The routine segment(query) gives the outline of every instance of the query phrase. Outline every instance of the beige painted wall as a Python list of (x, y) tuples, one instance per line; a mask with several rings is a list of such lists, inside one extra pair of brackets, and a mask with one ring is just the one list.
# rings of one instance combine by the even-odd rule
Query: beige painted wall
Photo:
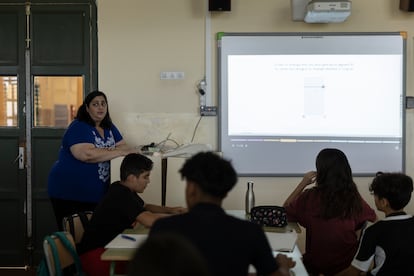
[[(208, 0), (98, 0), (99, 83), (99, 88), (108, 94), (111, 115), (130, 145), (140, 145), (164, 140), (170, 132), (170, 137), (180, 143), (190, 142), (198, 118), (199, 99), (196, 90), (196, 83), (204, 77), (205, 61), (205, 38), (204, 17)], [(216, 69), (215, 33), (220, 31), (233, 32), (361, 32), (404, 31), (408, 32), (407, 47), (407, 95), (414, 96), (413, 57), (414, 13), (399, 11), (399, 1), (381, 0), (352, 0), (352, 14), (345, 23), (311, 24), (291, 21), (290, 0), (232, 0), (232, 11), (211, 13), (212, 72), (213, 104), (217, 104), (216, 77)], [(284, 200), (299, 182), (300, 178), (263, 177), (265, 178), (250, 178), (255, 182), (256, 204), (282, 204)], [(217, 150), (217, 117), (204, 117), (201, 121), (193, 142), (209, 143)], [(407, 133), (406, 168), (409, 175), (414, 176), (414, 110), (407, 110)], [(240, 178), (238, 184), (225, 201), (223, 206), (229, 209), (237, 209), (244, 208), (244, 195), (248, 178)], [(177, 201), (182, 200), (183, 190), (178, 175), (172, 172), (168, 194)], [(356, 178), (359, 189), (368, 202), (373, 206), (373, 200), (367, 191), (371, 178)], [(186, 74), (184, 80), (160, 80), (160, 71), (182, 71)], [(152, 185), (159, 185), (160, 178), (155, 169)], [(414, 214), (414, 204), (412, 199), (407, 210)], [(146, 199), (158, 201), (158, 196)], [(178, 165), (170, 169), (177, 169)]]

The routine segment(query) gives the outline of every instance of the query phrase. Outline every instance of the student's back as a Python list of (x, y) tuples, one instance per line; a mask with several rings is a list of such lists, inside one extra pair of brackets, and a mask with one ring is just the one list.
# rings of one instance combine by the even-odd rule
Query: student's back
[(210, 276), (205, 260), (197, 249), (185, 238), (172, 234), (162, 234), (160, 235), (155, 235), (145, 240), (138, 248), (129, 264), (128, 276)]
[(162, 233), (176, 233), (186, 238), (194, 244), (206, 259), (209, 267), (213, 275), (245, 275), (250, 264), (261, 269), (263, 273), (267, 274), (277, 269), (276, 263), (272, 256), (270, 246), (262, 230), (258, 225), (227, 215), (222, 208), (214, 204), (200, 203), (193, 207), (187, 214), (161, 219), (154, 223), (151, 229), (150, 236)]
[(289, 219), (297, 222), (306, 229), (306, 251), (303, 257), (304, 263), (308, 271), (313, 272), (322, 273), (325, 275), (332, 275), (349, 266), (358, 248), (358, 241), (357, 230), (361, 228), (367, 220), (375, 220), (375, 213), (364, 200), (363, 203), (363, 211), (359, 215), (352, 218), (344, 218), (336, 217), (328, 219), (321, 217), (320, 202), (320, 196), (317, 190), (311, 189), (302, 193), (296, 202), (288, 208)]
[[(375, 212), (361, 197), (353, 180), (351, 168), (346, 156), (343, 152), (337, 149), (326, 148), (320, 151), (316, 158), (316, 171), (307, 172), (302, 180), (284, 203), (289, 220), (299, 222), (306, 230), (306, 251), (303, 256), (304, 263), (308, 271), (313, 274), (333, 275), (348, 267), (358, 247), (357, 231), (363, 227), (366, 221), (373, 221), (377, 218)], [(308, 185), (316, 184), (313, 188), (306, 189)]]
[(414, 218), (410, 215), (404, 213), (400, 213), (387, 217), (382, 220), (377, 222), (366, 229), (363, 235), (362, 246), (358, 254), (360, 256), (371, 256), (371, 252), (377, 252), (375, 258), (375, 262), (376, 268), (372, 271), (381, 271), (376, 275), (414, 275), (414, 265), (412, 265), (414, 258), (414, 253), (413, 249), (414, 241)]
[(187, 239), (197, 248), (205, 259), (212, 275), (219, 276), (247, 276), (250, 263), (255, 267), (259, 275), (290, 275), (289, 269), (296, 264), (292, 259), (283, 254), (279, 254), (274, 259), (270, 245), (261, 227), (248, 221), (235, 218), (226, 214), (221, 206), (224, 199), (237, 182), (237, 174), (230, 162), (211, 152), (201, 152), (188, 159), (180, 170), (181, 175), (186, 181), (185, 195), (188, 208), (188, 213), (173, 216), (156, 221), (151, 228), (149, 237), (162, 233), (173, 233), (178, 234)]
[(361, 275), (362, 272), (368, 272), (368, 275), (414, 275), (414, 266), (411, 264), (414, 259), (414, 252), (412, 248), (414, 241), (414, 220), (412, 215), (407, 215), (404, 210), (405, 206), (409, 203), (413, 189), (413, 180), (408, 176), (401, 173), (378, 173), (371, 184), (369, 189), (374, 196), (375, 205), (379, 211), (384, 212), (385, 218), (368, 227), (363, 233), (360, 243), (358, 251), (350, 266), (339, 274), (341, 276), (354, 276)]

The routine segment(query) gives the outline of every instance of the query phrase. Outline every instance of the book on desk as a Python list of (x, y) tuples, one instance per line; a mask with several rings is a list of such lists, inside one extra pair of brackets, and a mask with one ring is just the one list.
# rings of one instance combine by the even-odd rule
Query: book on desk
[(297, 239), (297, 234), (294, 230), (289, 232), (284, 233), (274, 232), (265, 232), (265, 233), (273, 251), (286, 252), (293, 252), (296, 245)]
[(105, 248), (136, 248), (147, 238), (147, 234), (118, 234), (115, 238), (106, 245)]

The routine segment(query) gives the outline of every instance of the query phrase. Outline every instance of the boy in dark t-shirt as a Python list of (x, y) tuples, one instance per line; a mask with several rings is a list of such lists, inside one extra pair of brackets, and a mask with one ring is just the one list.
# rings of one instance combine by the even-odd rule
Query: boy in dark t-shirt
[(413, 182), (410, 177), (401, 173), (378, 173), (369, 188), (374, 196), (377, 209), (385, 214), (385, 218), (366, 228), (362, 235), (359, 248), (350, 267), (343, 271), (338, 275), (360, 275), (360, 272), (368, 272), (367, 275), (414, 275), (414, 267), (411, 263), (414, 258), (414, 252), (411, 247), (414, 243), (414, 219), (412, 215), (407, 215), (404, 211), (405, 206), (409, 203), (413, 189)]
[[(138, 223), (148, 227), (152, 226), (154, 221), (169, 214), (178, 214), (186, 211), (186, 208), (178, 207), (168, 207), (145, 203), (137, 193), (143, 193), (150, 181), (149, 177), (154, 163), (144, 155), (132, 153), (124, 157), (120, 167), (120, 176), (121, 180), (113, 183), (104, 197), (95, 210), (77, 249), (81, 259), (83, 270), (90, 276), (97, 276), (108, 275), (110, 262), (101, 260), (100, 257), (104, 250), (104, 246), (127, 228), (132, 228)], [(122, 274), (126, 271), (118, 271)]]
[(237, 182), (237, 174), (230, 161), (226, 160), (213, 152), (200, 152), (188, 159), (179, 171), (186, 183), (185, 193), (187, 206), (189, 210), (187, 213), (157, 220), (151, 228), (149, 238), (164, 234), (173, 234), (181, 236), (188, 240), (199, 250), (206, 261), (211, 274), (215, 276), (228, 275), (236, 276), (248, 274), (249, 265), (253, 265), (259, 275), (291, 275), (289, 270), (296, 264), (291, 258), (283, 254), (279, 254), (274, 258), (271, 247), (262, 228), (248, 221), (239, 219), (225, 213), (221, 203)]

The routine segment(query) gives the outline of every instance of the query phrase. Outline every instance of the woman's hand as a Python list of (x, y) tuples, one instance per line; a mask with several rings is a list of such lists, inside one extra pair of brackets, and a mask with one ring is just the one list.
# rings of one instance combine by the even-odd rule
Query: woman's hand
[(126, 144), (124, 140), (121, 140), (121, 141), (117, 143), (115, 149), (121, 151), (121, 155), (124, 156), (125, 156), (131, 153), (141, 153), (141, 150), (139, 148), (135, 147), (131, 147)]

